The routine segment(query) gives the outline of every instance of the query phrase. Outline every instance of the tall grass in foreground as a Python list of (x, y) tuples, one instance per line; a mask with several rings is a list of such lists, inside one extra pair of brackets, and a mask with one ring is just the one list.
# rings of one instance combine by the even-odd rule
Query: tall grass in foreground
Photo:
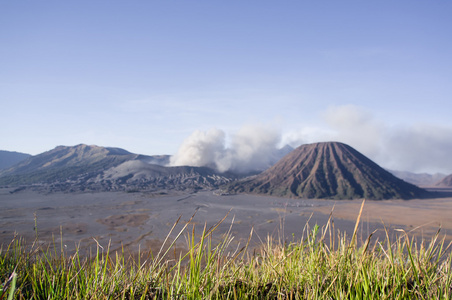
[[(351, 238), (342, 232), (335, 232), (332, 221), (322, 227), (305, 225), (302, 240), (284, 244), (269, 238), (254, 253), (246, 250), (247, 244), (241, 249), (232, 247), (233, 236), (228, 231), (218, 243), (213, 244), (212, 234), (221, 222), (209, 229), (205, 227), (199, 235), (187, 222), (171, 241), (169, 237), (173, 232), (180, 218), (173, 227), (158, 253), (144, 253), (134, 258), (123, 253), (110, 253), (109, 249), (98, 245), (96, 254), (82, 258), (77, 252), (73, 255), (42, 248), (34, 244), (27, 248), (18, 237), (8, 246), (0, 250), (0, 299), (202, 299), (452, 299), (452, 273), (451, 268), (452, 256), (444, 240), (438, 240), (439, 231), (430, 241), (416, 242), (401, 230), (399, 237), (392, 241), (386, 231), (386, 241), (372, 241), (372, 235), (359, 246), (356, 240), (357, 225)], [(170, 259), (177, 239), (185, 235), (188, 250), (174, 259)], [(360, 213), (356, 224), (359, 224)]]

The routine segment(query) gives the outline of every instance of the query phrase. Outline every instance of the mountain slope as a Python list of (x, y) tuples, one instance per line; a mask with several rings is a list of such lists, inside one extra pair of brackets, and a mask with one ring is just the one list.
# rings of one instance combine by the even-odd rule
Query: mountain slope
[(430, 174), (426, 173), (416, 173), (404, 171), (388, 170), (391, 173), (397, 177), (405, 181), (418, 186), (423, 187), (433, 186), (445, 177), (446, 177), (446, 175), (441, 173)]
[(435, 186), (442, 187), (452, 187), (452, 174), (450, 175), (449, 175), (445, 177), (440, 181), (435, 184)]
[(30, 157), (31, 155), (23, 153), (7, 151), (0, 150), (0, 170), (5, 169), (7, 169), (16, 164)]
[(45, 183), (55, 181), (62, 181), (81, 174), (97, 173), (109, 168), (120, 164), (128, 160), (136, 158), (138, 156), (122, 149), (116, 148), (107, 148), (96, 146), (90, 146), (82, 144), (73, 147), (59, 146), (54, 149), (35, 156), (30, 157), (9, 169), (0, 172), (0, 185), (10, 184), (15, 185), (22, 184)]
[(0, 172), (0, 186), (9, 186), (32, 185), (46, 192), (61, 191), (77, 192), (82, 191), (139, 191), (158, 189), (174, 189), (181, 190), (190, 189), (195, 190), (205, 188), (214, 188), (232, 181), (236, 177), (231, 174), (219, 174), (210, 168), (202, 167), (167, 167), (159, 165), (169, 161), (169, 156), (165, 155), (155, 156), (138, 155), (119, 148), (107, 148), (96, 146), (90, 146), (81, 144), (73, 147), (60, 146), (54, 149), (29, 158), (7, 170)]
[(229, 192), (245, 192), (290, 197), (348, 199), (360, 198), (377, 199), (389, 199), (396, 198), (407, 199), (421, 197), (425, 191), (394, 176), (348, 145), (336, 142), (326, 142), (306, 145), (302, 145), (287, 155), (271, 168), (262, 173), (251, 178), (233, 183), (228, 188)]

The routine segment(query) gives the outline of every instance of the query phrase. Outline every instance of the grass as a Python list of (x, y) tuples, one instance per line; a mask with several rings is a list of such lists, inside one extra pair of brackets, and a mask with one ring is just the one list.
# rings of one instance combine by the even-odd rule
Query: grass
[[(403, 231), (399, 231), (397, 237), (391, 239), (387, 230), (385, 241), (373, 241), (372, 235), (358, 244), (356, 235), (361, 214), (357, 218), (355, 230), (351, 237), (340, 231), (336, 231), (331, 220), (322, 227), (305, 225), (302, 240), (284, 243), (268, 237), (256, 251), (248, 250), (252, 232), (247, 244), (235, 249), (230, 231), (224, 234), (219, 242), (214, 243), (213, 234), (222, 220), (211, 228), (204, 227), (199, 233), (189, 221), (178, 232), (174, 231), (181, 218), (175, 223), (158, 253), (144, 252), (137, 256), (129, 256), (122, 252), (111, 253), (108, 246), (97, 245), (96, 252), (86, 257), (81, 257), (78, 252), (69, 256), (63, 249), (57, 250), (34, 243), (29, 247), (18, 237), (0, 251), (0, 300), (5, 299), (452, 299), (452, 256), (444, 239), (439, 239), (439, 232), (429, 241), (417, 242)], [(171, 259), (177, 240), (185, 236), (188, 250)]]

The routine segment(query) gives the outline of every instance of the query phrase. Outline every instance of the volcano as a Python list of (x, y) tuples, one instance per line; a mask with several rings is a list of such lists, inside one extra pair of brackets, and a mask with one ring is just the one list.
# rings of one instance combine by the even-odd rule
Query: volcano
[(68, 192), (119, 191), (146, 191), (160, 189), (187, 190), (212, 189), (236, 179), (235, 174), (218, 174), (215, 170), (205, 167), (191, 167), (187, 166), (171, 167), (161, 166), (169, 161), (169, 156), (164, 155), (150, 156), (135, 154), (120, 148), (104, 147), (80, 144), (75, 146), (59, 146), (52, 150), (28, 158), (6, 170), (0, 170), (0, 187), (5, 186), (13, 187), (24, 186), (32, 186), (45, 193), (60, 191)]
[(419, 198), (426, 195), (427, 191), (404, 181), (396, 177), (353, 148), (345, 144), (337, 142), (325, 142), (300, 146), (284, 157), (272, 167), (256, 176), (237, 181), (228, 186), (228, 193), (251, 193), (296, 198), (354, 199), (361, 198), (378, 200), (387, 199), (406, 199)]
[(6, 170), (0, 171), (0, 184), (27, 184), (62, 181), (84, 174), (94, 174), (102, 170), (110, 168), (129, 160), (134, 159), (138, 156), (120, 148), (106, 148), (93, 145), (92, 146), (81, 144), (79, 145), (70, 147), (64, 146), (59, 146), (54, 149), (35, 156), (32, 156)]

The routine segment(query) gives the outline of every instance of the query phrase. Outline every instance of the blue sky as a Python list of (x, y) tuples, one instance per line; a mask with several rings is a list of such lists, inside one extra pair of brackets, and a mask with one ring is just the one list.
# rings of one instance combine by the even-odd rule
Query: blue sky
[(224, 131), (228, 139), (245, 126), (260, 126), (279, 131), (279, 144), (289, 143), (293, 145), (328, 140), (339, 140), (349, 144), (386, 167), (407, 170), (452, 173), (452, 100), (452, 1), (140, 1), (0, 1), (0, 149), (37, 154), (61, 145), (73, 145), (81, 143), (120, 147), (136, 153), (149, 154), (175, 154), (184, 140), (197, 130), (206, 132), (214, 128)]

